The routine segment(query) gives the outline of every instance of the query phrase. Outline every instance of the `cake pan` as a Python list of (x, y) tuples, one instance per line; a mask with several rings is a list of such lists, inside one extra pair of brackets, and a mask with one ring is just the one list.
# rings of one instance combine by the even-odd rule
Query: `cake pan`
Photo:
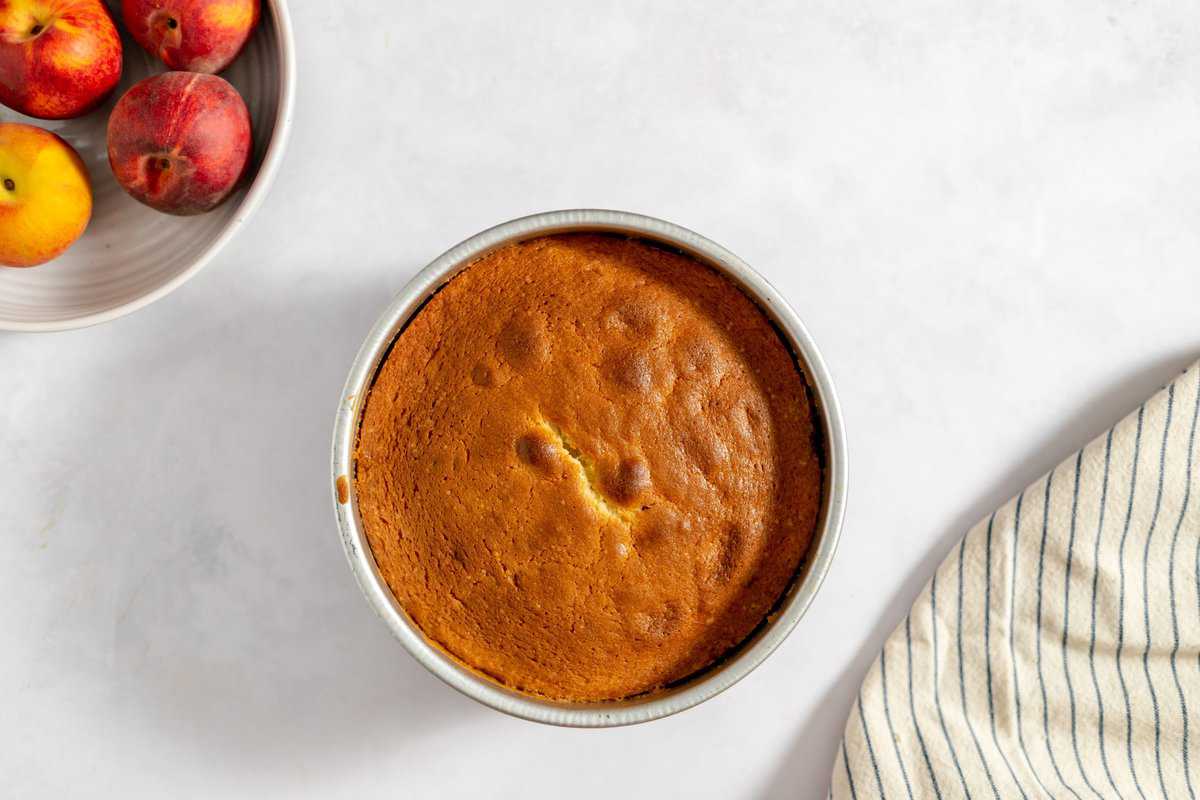
[[(751, 672), (789, 635), (806, 611), (829, 569), (840, 533), (846, 500), (847, 454), (841, 414), (831, 378), (813, 340), (798, 316), (768, 282), (731, 252), (690, 230), (652, 217), (612, 210), (563, 210), (523, 217), (488, 229), (453, 247), (419, 272), (393, 300), (368, 335), (352, 365), (337, 411), (333, 441), (331, 485), (336, 518), (347, 560), (368, 602), (412, 656), (450, 686), (493, 709), (531, 721), (571, 727), (609, 727), (647, 722), (688, 709), (720, 693)], [(746, 641), (714, 666), (668, 689), (619, 701), (576, 703), (555, 701), (515, 691), (473, 671), (426, 638), (395, 599), (376, 567), (359, 515), (354, 483), (354, 449), (365, 397), (392, 342), (431, 295), (470, 264), (500, 246), (545, 235), (569, 232), (607, 232), (646, 240), (684, 252), (724, 274), (743, 289), (773, 321), (803, 371), (814, 404), (824, 460), (823, 499), (817, 531), (808, 555), (772, 613)]]

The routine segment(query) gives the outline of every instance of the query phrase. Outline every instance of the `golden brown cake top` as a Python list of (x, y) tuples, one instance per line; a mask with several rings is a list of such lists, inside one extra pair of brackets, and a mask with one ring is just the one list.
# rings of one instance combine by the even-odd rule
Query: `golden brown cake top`
[(713, 663), (757, 628), (793, 577), (813, 535), (821, 496), (821, 475), (806, 387), (787, 348), (757, 306), (724, 277), (688, 257), (615, 235), (549, 236), (504, 247), (478, 260), (433, 296), (394, 343), (369, 393), (361, 425), (355, 479), (361, 515), (378, 568), (399, 602), (428, 638), (472, 668), (516, 689), (560, 699), (617, 699), (663, 687)]

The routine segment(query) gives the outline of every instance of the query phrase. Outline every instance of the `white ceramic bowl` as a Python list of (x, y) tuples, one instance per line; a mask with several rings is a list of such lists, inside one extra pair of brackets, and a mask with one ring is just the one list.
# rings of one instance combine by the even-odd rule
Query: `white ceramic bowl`
[[(808, 608), (832, 562), (844, 515), (848, 472), (845, 434), (833, 383), (815, 343), (797, 315), (775, 289), (734, 254), (694, 232), (662, 220), (620, 211), (583, 209), (550, 212), (514, 220), (485, 231), (457, 245), (432, 262), (403, 289), (379, 319), (354, 360), (339, 406), (333, 440), (331, 484), (336, 515), (346, 556), (368, 602), (410, 653), (434, 674), (459, 691), (498, 711), (542, 723), (575, 727), (608, 727), (646, 722), (685, 710), (718, 694), (748, 674), (782, 643)], [(816, 410), (824, 460), (822, 508), (816, 537), (786, 593), (759, 629), (715, 666), (665, 691), (617, 702), (574, 703), (553, 701), (511, 690), (472, 671), (425, 638), (394, 597), (376, 566), (360, 519), (354, 483), (354, 450), (363, 406), (376, 373), (395, 338), (434, 293), (474, 261), (504, 244), (556, 233), (600, 231), (649, 240), (689, 254), (728, 277), (753, 298), (776, 325), (804, 371)]]
[(280, 164), (290, 127), (294, 97), (295, 67), (293, 37), (285, 0), (263, 0), (261, 22), (239, 58), (221, 75), (239, 89), (249, 108), (254, 136), (253, 160), (241, 187), (215, 211), (186, 219), (162, 214), (138, 203), (123, 191), (112, 176), (107, 157), (106, 134), (109, 113), (119, 97), (136, 82), (167, 68), (130, 38), (120, 20), (119, 3), (108, 1), (124, 43), (124, 70), (120, 86), (101, 108), (75, 120), (53, 121), (35, 120), (0, 106), (0, 120), (25, 122), (55, 131), (77, 149), (90, 172), (94, 195), (93, 217), (85, 234), (61, 257), (41, 266), (24, 269), (0, 268), (0, 330), (49, 331), (83, 327), (115, 319), (143, 307), (171, 292), (199, 271), (244, 224), (262, 202)]

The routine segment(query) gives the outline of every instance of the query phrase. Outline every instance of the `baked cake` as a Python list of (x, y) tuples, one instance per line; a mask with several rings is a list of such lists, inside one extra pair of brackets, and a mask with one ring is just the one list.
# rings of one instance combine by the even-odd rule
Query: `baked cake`
[(805, 383), (786, 345), (756, 305), (724, 276), (690, 258), (640, 241), (609, 235), (569, 234), (511, 244), (480, 258), (433, 296), (392, 345), (366, 400), (356, 452), (356, 486), (360, 513), (378, 568), (394, 595), (427, 638), (471, 668), (517, 690), (562, 700), (592, 701), (624, 698), (667, 686), (713, 664), (763, 622), (796, 573), (814, 535), (821, 498), (821, 465)]

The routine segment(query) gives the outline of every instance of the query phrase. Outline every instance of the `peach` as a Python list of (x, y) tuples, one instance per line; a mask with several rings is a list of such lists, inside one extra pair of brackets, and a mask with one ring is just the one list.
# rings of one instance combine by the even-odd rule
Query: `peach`
[(64, 252), (84, 231), (90, 219), (92, 208), (92, 194), (87, 170), (77, 153), (57, 135), (36, 127), (19, 123), (0, 123), (0, 264), (12, 267), (30, 267), (49, 261)]
[(236, 58), (256, 26), (260, 16), (260, 0), (122, 0), (122, 14), (126, 25), (136, 41), (150, 53), (159, 57), (170, 69), (209, 73), (219, 73)]
[(118, 100), (109, 121), (107, 142), (110, 165), (119, 184), (137, 200), (160, 211), (180, 216), (207, 212), (221, 203), (232, 191), (246, 169), (252, 145), (249, 113), (237, 90), (221, 77), (193, 72), (169, 72), (140, 81)]
[(79, 116), (98, 106), (118, 84), (122, 69), (122, 49), (120, 37), (102, 0), (0, 0), (0, 102), (24, 114), (45, 119), (63, 119)]

